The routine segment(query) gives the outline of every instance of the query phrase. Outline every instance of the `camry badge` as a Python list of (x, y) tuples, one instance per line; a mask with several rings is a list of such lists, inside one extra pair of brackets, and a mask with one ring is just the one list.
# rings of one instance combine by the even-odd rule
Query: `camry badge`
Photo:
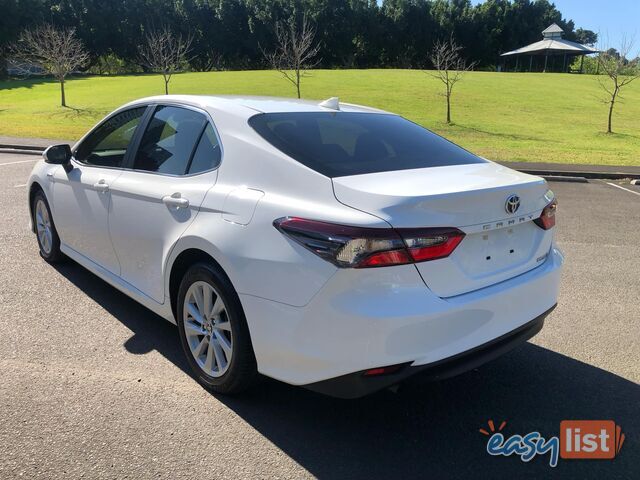
[(507, 198), (505, 205), (505, 209), (508, 214), (514, 214), (518, 211), (520, 204), (520, 199), (517, 195), (513, 194)]

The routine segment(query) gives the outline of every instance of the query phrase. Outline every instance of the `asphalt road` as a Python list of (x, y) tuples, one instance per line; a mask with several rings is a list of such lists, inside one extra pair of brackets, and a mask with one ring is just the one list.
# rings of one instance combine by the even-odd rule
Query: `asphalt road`
[[(38, 257), (35, 237), (27, 230), (26, 181), (36, 157), (0, 154), (0, 478), (306, 478), (498, 478), (503, 477), (640, 478), (640, 196), (601, 182), (551, 184), (559, 197), (558, 236), (566, 257), (560, 301), (541, 333), (528, 344), (479, 369), (446, 381), (385, 392), (357, 401), (340, 401), (268, 380), (241, 398), (215, 397), (199, 387), (191, 377), (179, 346), (176, 328), (152, 314), (77, 265), (51, 267)], [(548, 454), (523, 464), (518, 457), (491, 457), (485, 452), (486, 438), (477, 431), (490, 419), (507, 422), (506, 435), (538, 431), (547, 437), (557, 435), (562, 419), (614, 419), (627, 437), (619, 457), (612, 461), (560, 461), (555, 470), (548, 466)]]

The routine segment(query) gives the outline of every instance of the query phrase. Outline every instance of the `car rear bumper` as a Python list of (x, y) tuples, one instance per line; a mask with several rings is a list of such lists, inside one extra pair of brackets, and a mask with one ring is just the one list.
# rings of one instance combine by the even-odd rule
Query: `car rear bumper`
[(465, 352), (460, 353), (451, 357), (425, 365), (413, 366), (406, 364), (393, 373), (376, 376), (366, 376), (366, 370), (306, 385), (304, 387), (323, 394), (339, 398), (349, 399), (358, 398), (388, 387), (398, 384), (409, 379), (418, 379), (424, 381), (433, 381), (446, 379), (463, 373), (501, 356), (536, 335), (543, 327), (545, 318), (556, 307), (554, 306), (533, 320), (502, 336)]
[[(524, 328), (534, 319), (542, 321), (544, 317), (557, 302), (561, 267), (564, 258), (556, 248), (552, 248), (544, 262), (532, 270), (500, 283), (455, 297), (440, 298), (427, 288), (413, 265), (368, 269), (340, 269), (304, 307), (297, 307), (245, 294), (240, 295), (250, 331), (259, 371), (263, 374), (290, 384), (309, 386), (380, 367), (403, 364), (408, 366), (397, 375), (430, 369), (459, 355), (474, 351), (523, 328), (533, 335), (535, 330)], [(380, 379), (381, 388), (385, 386), (386, 379)], [(500, 354), (500, 347), (490, 349)], [(398, 376), (389, 385), (396, 383)]]

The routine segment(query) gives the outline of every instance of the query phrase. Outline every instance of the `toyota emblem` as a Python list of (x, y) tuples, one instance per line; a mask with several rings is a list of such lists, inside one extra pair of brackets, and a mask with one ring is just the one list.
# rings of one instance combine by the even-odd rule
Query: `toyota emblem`
[(507, 198), (505, 205), (505, 209), (508, 214), (514, 214), (518, 211), (520, 204), (520, 199), (517, 195), (513, 194)]

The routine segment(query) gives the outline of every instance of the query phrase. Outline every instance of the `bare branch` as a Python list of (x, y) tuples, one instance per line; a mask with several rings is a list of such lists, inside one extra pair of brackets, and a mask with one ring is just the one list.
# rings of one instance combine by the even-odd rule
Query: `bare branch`
[(461, 55), (462, 47), (456, 43), (452, 35), (449, 39), (444, 41), (440, 40), (436, 41), (431, 52), (430, 59), (435, 69), (435, 73), (429, 73), (435, 78), (441, 81), (445, 86), (445, 91), (444, 95), (447, 100), (447, 123), (451, 123), (450, 103), (452, 92), (454, 85), (462, 79), (464, 72), (472, 70), (478, 62), (472, 62), (468, 63)]
[(14, 64), (14, 68), (24, 76), (37, 75), (53, 75), (61, 85), (61, 105), (66, 106), (64, 87), (65, 79), (69, 74), (85, 65), (89, 59), (89, 54), (84, 48), (83, 43), (75, 36), (75, 29), (59, 29), (51, 25), (45, 24), (38, 27), (24, 30), (20, 35), (17, 43), (10, 46), (8, 55)]
[[(603, 102), (609, 105), (608, 116), (607, 133), (612, 133), (612, 118), (615, 105), (620, 102), (621, 96), (621, 89), (635, 80), (640, 77), (640, 67), (638, 57), (630, 60), (628, 57), (630, 56), (633, 48), (633, 40), (623, 36), (620, 47), (617, 51), (611, 48), (601, 48), (597, 58), (599, 70), (604, 73), (598, 79), (599, 84), (606, 94), (606, 96)], [(607, 76), (607, 82), (603, 79)]]
[(316, 66), (321, 60), (317, 58), (320, 48), (320, 44), (315, 42), (316, 31), (309, 21), (305, 14), (300, 29), (293, 18), (287, 23), (279, 22), (275, 26), (276, 48), (273, 52), (262, 52), (273, 69), (281, 73), (286, 80), (290, 82), (296, 87), (298, 98), (300, 98), (300, 89), (301, 79), (309, 75), (308, 71)]
[(160, 29), (150, 29), (145, 36), (143, 45), (139, 46), (138, 50), (141, 65), (154, 72), (162, 74), (165, 85), (165, 94), (168, 94), (168, 86), (173, 74), (181, 70), (189, 60), (188, 55), (191, 50), (191, 45), (193, 38), (191, 35), (184, 37), (180, 34), (176, 35), (166, 26)]

